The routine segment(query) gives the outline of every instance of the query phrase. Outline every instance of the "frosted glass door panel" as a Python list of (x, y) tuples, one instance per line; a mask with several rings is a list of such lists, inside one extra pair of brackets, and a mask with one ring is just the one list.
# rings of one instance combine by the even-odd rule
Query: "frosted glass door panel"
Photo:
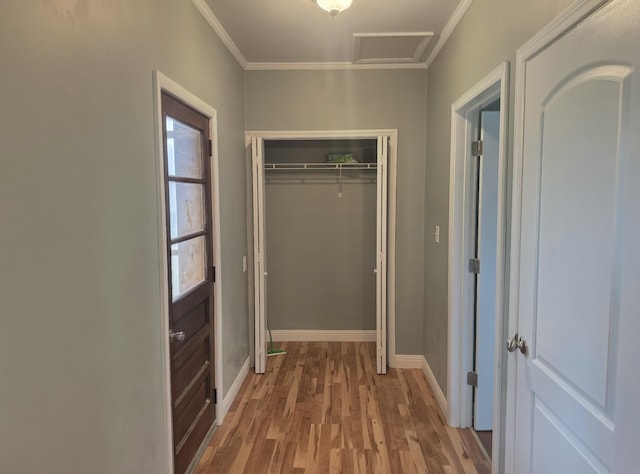
[(172, 293), (174, 301), (206, 279), (206, 265), (207, 257), (205, 244), (206, 242), (204, 235), (190, 240), (171, 245), (172, 285)]
[(203, 177), (202, 154), (202, 136), (201, 132), (171, 117), (167, 116), (166, 120), (167, 140), (168, 176), (200, 179)]
[(204, 212), (205, 208), (204, 197), (204, 185), (196, 183), (169, 182), (169, 198), (171, 238), (173, 239), (203, 231), (204, 229)]

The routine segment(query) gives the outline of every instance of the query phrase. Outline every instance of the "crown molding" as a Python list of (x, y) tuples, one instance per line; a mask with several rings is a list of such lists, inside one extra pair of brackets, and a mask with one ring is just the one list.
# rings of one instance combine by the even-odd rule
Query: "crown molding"
[(474, 0), (461, 0), (440, 35), (436, 44), (425, 62), (413, 63), (359, 63), (355, 64), (350, 62), (248, 62), (233, 40), (207, 4), (205, 0), (191, 0), (192, 3), (205, 19), (244, 70), (259, 70), (263, 71), (274, 70), (378, 70), (405, 69), (426, 70), (432, 63), (471, 5)]
[(239, 49), (205, 1), (206, 0), (190, 0), (196, 8), (202, 15), (221, 40), (231, 53), (242, 68), (246, 70), (247, 63), (246, 59)]
[(246, 65), (244, 70), (260, 70), (264, 71), (273, 70), (364, 70), (387, 69), (426, 69), (425, 62), (417, 63), (364, 63), (354, 64), (350, 62), (297, 62), (281, 63), (253, 62)]
[(462, 0), (458, 5), (447, 23), (441, 33), (436, 44), (428, 57), (426, 61), (426, 68), (428, 68), (436, 58), (443, 47), (463, 17), (466, 12), (473, 2), (473, 0)]

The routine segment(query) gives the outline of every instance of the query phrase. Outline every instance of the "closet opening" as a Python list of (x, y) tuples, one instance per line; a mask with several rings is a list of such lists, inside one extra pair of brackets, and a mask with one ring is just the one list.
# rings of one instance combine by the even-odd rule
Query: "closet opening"
[[(390, 220), (395, 233), (395, 130), (385, 134), (372, 132), (338, 136), (324, 135), (273, 136), (249, 133), (252, 162), (253, 265), (255, 342), (255, 371), (264, 373), (269, 347), (269, 327), (275, 341), (289, 340), (326, 341), (376, 341), (377, 373), (384, 374), (395, 357), (387, 354), (388, 343), (395, 331), (388, 331), (393, 313), (390, 298)], [(393, 200), (389, 197), (392, 180)]]

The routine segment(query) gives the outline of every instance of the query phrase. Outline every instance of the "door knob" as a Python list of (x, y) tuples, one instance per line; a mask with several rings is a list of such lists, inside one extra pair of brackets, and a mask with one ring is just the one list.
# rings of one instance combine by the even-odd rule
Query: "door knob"
[(170, 330), (169, 333), (170, 342), (183, 342), (185, 339), (185, 332), (183, 331), (175, 332), (172, 330)]
[(521, 353), (526, 355), (527, 351), (528, 348), (526, 339), (522, 337), (518, 337), (517, 344), (517, 348), (519, 349)]
[(522, 354), (526, 354), (528, 349), (527, 342), (525, 338), (521, 337), (517, 333), (511, 337), (507, 339), (506, 345), (506, 349), (510, 352), (515, 352), (518, 348)]

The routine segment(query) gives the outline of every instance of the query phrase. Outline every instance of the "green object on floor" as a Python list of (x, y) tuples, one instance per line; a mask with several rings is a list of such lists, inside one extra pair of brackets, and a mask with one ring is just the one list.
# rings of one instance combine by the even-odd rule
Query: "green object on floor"
[(285, 355), (286, 353), (287, 352), (283, 349), (275, 348), (274, 347), (271, 330), (270, 328), (268, 318), (266, 322), (269, 334), (269, 341), (270, 345), (268, 350), (267, 351), (267, 356)]

